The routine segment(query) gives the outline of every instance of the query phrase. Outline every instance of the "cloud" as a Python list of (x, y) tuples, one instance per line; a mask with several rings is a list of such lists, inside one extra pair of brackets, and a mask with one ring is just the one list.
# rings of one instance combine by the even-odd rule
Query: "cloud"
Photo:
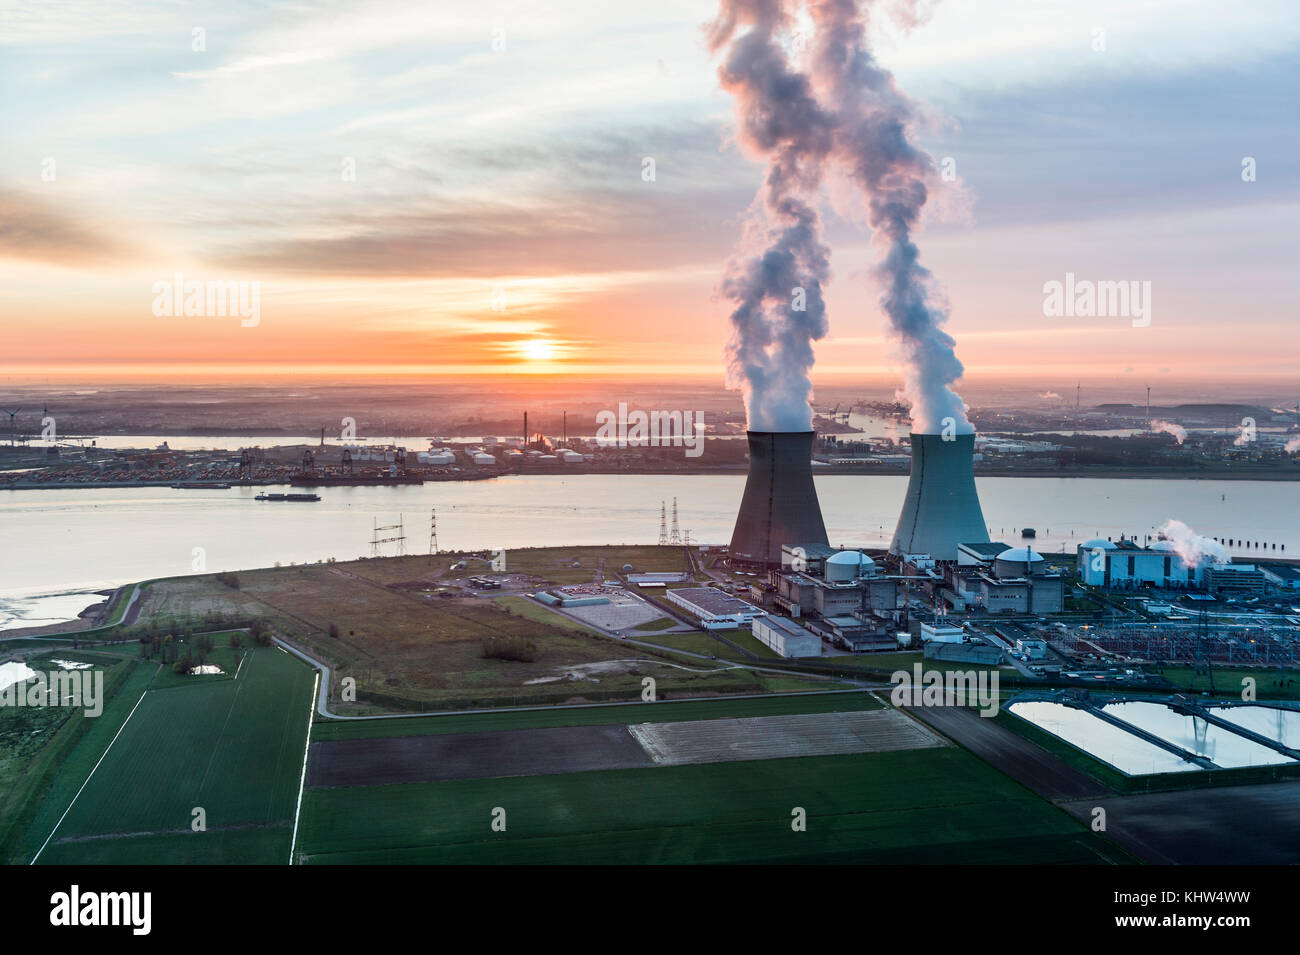
[(108, 263), (125, 258), (128, 253), (127, 245), (110, 233), (106, 227), (81, 215), (70, 214), (57, 204), (11, 188), (0, 187), (0, 256), (42, 261), (62, 265), (79, 265)]

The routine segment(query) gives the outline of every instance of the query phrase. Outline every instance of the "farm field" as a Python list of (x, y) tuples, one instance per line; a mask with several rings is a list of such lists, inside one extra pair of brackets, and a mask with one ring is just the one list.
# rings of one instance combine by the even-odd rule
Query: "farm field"
[(652, 704), (641, 703), (587, 708), (554, 709), (365, 721), (318, 721), (313, 724), (312, 740), (317, 741), (569, 726), (681, 721), (696, 719), (740, 718), (801, 713), (849, 712), (879, 708), (883, 705), (865, 691), (827, 694), (807, 694), (712, 701), (683, 701)]
[[(304, 797), (299, 859), (309, 863), (485, 863), (489, 864), (644, 863), (1107, 863), (1133, 861), (1119, 849), (963, 750), (940, 749), (574, 773), (565, 775), (309, 790)], [(792, 830), (793, 807), (807, 811), (806, 832)], [(506, 811), (506, 831), (492, 831), (493, 811)]]
[[(5, 708), (0, 711), (0, 859), (7, 862), (25, 861), (24, 853), (36, 847), (26, 847), (30, 827), (43, 809), (43, 800), (50, 799), (50, 788), (70, 770), (85, 774), (144, 690), (155, 668), (106, 655), (72, 651), (60, 651), (49, 656), (91, 663), (104, 672), (104, 709), (100, 716), (89, 719), (81, 708)], [(51, 669), (47, 659), (29, 656), (28, 663), (39, 671)], [(70, 791), (62, 797), (64, 806), (71, 797)]]
[[(60, 804), (58, 812), (68, 809), (38, 860), (44, 864), (102, 861), (142, 863), (158, 861), (159, 846), (171, 860), (198, 863), (230, 861), (281, 863), (287, 860), (309, 718), (314, 675), (308, 667), (279, 649), (250, 650), (238, 677), (149, 690), (80, 793)], [(206, 832), (191, 831), (196, 806), (206, 811)], [(69, 767), (74, 795), (90, 768)]]

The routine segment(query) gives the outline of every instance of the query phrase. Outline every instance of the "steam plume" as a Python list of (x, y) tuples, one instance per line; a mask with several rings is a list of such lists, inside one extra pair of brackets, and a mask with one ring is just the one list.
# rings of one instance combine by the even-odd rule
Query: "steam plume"
[[(833, 158), (865, 197), (874, 242), (883, 247), (883, 258), (876, 270), (885, 287), (881, 302), (904, 355), (904, 393), (910, 401), (913, 433), (940, 433), (950, 417), (956, 433), (973, 433), (963, 400), (949, 387), (964, 371), (954, 352), (955, 340), (941, 328), (949, 315), (937, 297), (930, 272), (919, 263), (920, 253), (911, 237), (936, 177), (932, 157), (909, 140), (907, 128), (914, 114), (912, 103), (896, 85), (891, 73), (877, 65), (866, 42), (867, 6), (855, 0), (808, 0), (815, 27), (813, 79), (819, 98), (834, 115)], [(905, 20), (917, 21), (906, 4), (895, 4), (903, 8)]]
[(728, 264), (720, 290), (735, 305), (730, 317), (734, 331), (728, 347), (728, 383), (744, 392), (750, 431), (811, 431), (810, 372), (814, 359), (812, 343), (828, 332), (821, 286), (829, 278), (829, 249), (822, 243), (820, 219), (815, 207), (823, 160), (830, 147), (830, 119), (815, 101), (807, 76), (792, 67), (781, 42), (792, 26), (791, 11), (785, 0), (724, 0), (718, 17), (708, 30), (710, 51), (728, 48), (719, 73), (721, 85), (735, 97), (740, 147), (768, 162), (764, 182), (751, 208), (741, 246)]
[(1189, 567), (1208, 562), (1217, 563), (1228, 563), (1227, 550), (1220, 544), (1212, 539), (1198, 535), (1187, 525), (1180, 521), (1171, 519), (1166, 521), (1157, 531), (1160, 536), (1174, 545), (1174, 551), (1180, 558), (1184, 566)]
[(1171, 435), (1176, 438), (1178, 444), (1182, 445), (1185, 441), (1187, 437), (1187, 430), (1181, 425), (1171, 422), (1159, 419), (1154, 419), (1149, 422), (1151, 430), (1155, 433), (1166, 433)]
[(1290, 439), (1286, 442), (1284, 450), (1288, 453), (1294, 453), (1300, 450), (1300, 436), (1297, 436)]

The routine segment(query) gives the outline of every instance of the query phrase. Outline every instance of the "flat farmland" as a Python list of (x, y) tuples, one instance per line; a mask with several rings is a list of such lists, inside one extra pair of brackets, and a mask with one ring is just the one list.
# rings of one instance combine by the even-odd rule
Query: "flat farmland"
[[(307, 666), (279, 649), (251, 650), (237, 678), (149, 690), (57, 827), (41, 863), (70, 863), (93, 859), (121, 862), (155, 861), (149, 849), (154, 840), (181, 837), (188, 841), (171, 843), (187, 862), (242, 860), (281, 864), (287, 858), (308, 726), (314, 674)], [(205, 810), (207, 832), (190, 831), (195, 807)], [(243, 849), (227, 846), (232, 839)]]
[(882, 704), (866, 691), (835, 693), (815, 693), (722, 700), (643, 703), (576, 708), (566, 708), (364, 721), (318, 721), (313, 724), (312, 741), (323, 741), (550, 727), (685, 721), (795, 714), (849, 712), (882, 708)]
[[(465, 780), (308, 791), (304, 797), (299, 859), (311, 863), (412, 863), (562, 864), (571, 862), (622, 864), (703, 863), (1107, 863), (1131, 861), (1131, 857), (1063, 812), (962, 750), (948, 747), (924, 750), (572, 773), (568, 775)], [(807, 811), (807, 831), (795, 832), (790, 824), (795, 806)], [(506, 810), (506, 831), (494, 833), (490, 824), (496, 807)]]

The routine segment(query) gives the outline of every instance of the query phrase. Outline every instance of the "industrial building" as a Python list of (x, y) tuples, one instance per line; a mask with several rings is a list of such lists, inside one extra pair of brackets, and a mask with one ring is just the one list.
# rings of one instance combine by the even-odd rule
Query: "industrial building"
[(1300, 567), (1287, 564), (1259, 564), (1258, 568), (1264, 576), (1267, 582), (1276, 589), (1286, 591), (1300, 591)]
[(697, 619), (703, 628), (712, 630), (733, 629), (750, 626), (754, 618), (764, 614), (763, 609), (713, 588), (702, 587), (670, 589), (665, 592), (665, 597)]
[(1256, 595), (1264, 593), (1267, 581), (1264, 573), (1252, 564), (1213, 564), (1206, 567), (1203, 574), (1203, 579), (1207, 590), (1213, 594), (1241, 594)]
[(730, 558), (735, 565), (771, 568), (780, 567), (783, 546), (802, 542), (825, 545), (828, 541), (812, 475), (812, 454), (813, 432), (752, 432), (748, 433), (749, 457), (748, 475), (730, 545)]
[(956, 609), (978, 608), (990, 612), (1046, 614), (1064, 610), (1065, 583), (1063, 575), (1051, 571), (1044, 558), (1029, 547), (1011, 548), (996, 542), (960, 543), (958, 562), (948, 568), (944, 596)]
[(821, 638), (788, 618), (774, 615), (763, 615), (752, 618), (752, 633), (758, 640), (783, 657), (792, 658), (819, 656), (821, 652)]
[(973, 470), (974, 434), (943, 435), (913, 433), (911, 437), (912, 465), (903, 507), (890, 549), (896, 555), (926, 553), (939, 560), (954, 561), (958, 559), (958, 544), (965, 542), (983, 542), (989, 539), (975, 484)]
[(1144, 587), (1167, 589), (1188, 588), (1197, 589), (1202, 585), (1204, 568), (1209, 561), (1188, 565), (1173, 551), (1173, 545), (1166, 541), (1159, 541), (1147, 548), (1141, 547), (1132, 541), (1122, 540), (1118, 543), (1101, 539), (1093, 539), (1077, 546), (1077, 565), (1080, 578), (1088, 585), (1114, 589), (1136, 589)]
[[(877, 574), (875, 560), (860, 551), (846, 550), (822, 554), (808, 560), (809, 569), (805, 571), (793, 570), (775, 575), (776, 604), (794, 617), (811, 616), (830, 618), (862, 612), (883, 614), (898, 609), (898, 577)], [(811, 546), (802, 549), (813, 550)]]

